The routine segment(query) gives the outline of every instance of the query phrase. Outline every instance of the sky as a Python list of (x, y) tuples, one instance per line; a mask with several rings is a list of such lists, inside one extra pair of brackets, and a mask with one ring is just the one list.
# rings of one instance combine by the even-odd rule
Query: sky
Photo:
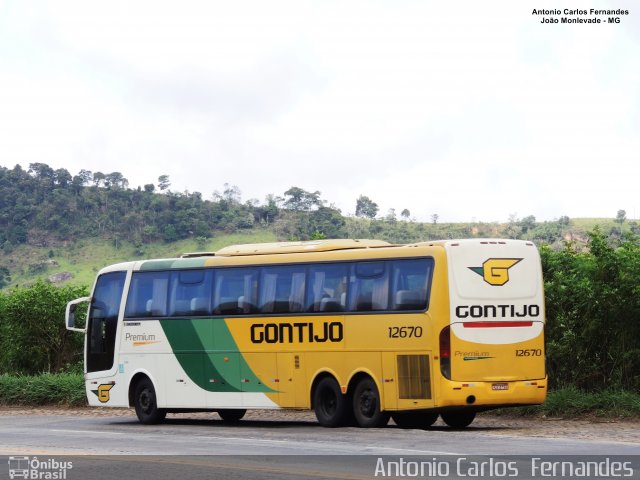
[[(333, 0), (83, 1), (0, 1), (0, 165), (8, 168), (38, 162), (76, 174), (81, 170), (123, 173), (132, 188), (156, 182), (160, 175), (169, 175), (173, 192), (200, 192), (208, 199), (227, 184), (239, 186), (243, 201), (282, 194), (292, 186), (319, 192), (326, 201), (352, 216), (359, 195), (366, 195), (379, 205), (381, 214), (408, 209), (416, 220), (428, 221), (436, 213), (440, 222), (501, 221), (533, 215), (540, 221), (568, 217), (613, 217), (623, 208), (631, 219), (640, 217), (640, 5), (630, 0), (528, 1)], [(543, 24), (533, 8), (628, 9), (619, 24), (585, 24)]]

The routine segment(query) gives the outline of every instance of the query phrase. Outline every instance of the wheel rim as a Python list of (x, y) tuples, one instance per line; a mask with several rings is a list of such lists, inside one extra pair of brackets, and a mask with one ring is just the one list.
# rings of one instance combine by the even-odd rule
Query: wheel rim
[(334, 393), (327, 389), (327, 390), (323, 391), (321, 397), (321, 407), (323, 412), (328, 416), (332, 416), (336, 413), (337, 409), (337, 398)]
[(370, 389), (365, 389), (361, 394), (359, 398), (359, 409), (361, 414), (367, 418), (371, 418), (375, 415), (377, 407), (377, 397), (375, 393)]
[(151, 393), (148, 389), (144, 389), (140, 394), (139, 398), (139, 402), (143, 412), (147, 413), (152, 409), (153, 405), (153, 398)]

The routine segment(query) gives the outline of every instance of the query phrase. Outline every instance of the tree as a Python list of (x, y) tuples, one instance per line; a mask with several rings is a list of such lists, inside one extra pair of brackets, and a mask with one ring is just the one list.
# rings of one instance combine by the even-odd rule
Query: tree
[(77, 176), (82, 186), (83, 185), (88, 185), (91, 181), (93, 177), (93, 176), (92, 172), (84, 169), (81, 169)]
[(535, 228), (536, 224), (536, 220), (535, 216), (531, 215), (530, 215), (520, 220), (520, 225), (522, 229), (522, 233), (526, 233), (531, 230)]
[(46, 179), (52, 181), (54, 177), (54, 170), (46, 164), (42, 163), (30, 163), (28, 172), (34, 174), (36, 178), (42, 179)]
[(54, 173), (54, 180), (56, 184), (64, 188), (68, 186), (72, 182), (72, 178), (69, 172), (65, 169), (61, 168), (62, 169), (57, 169)]
[(95, 172), (93, 175), (93, 181), (94, 185), (98, 187), (102, 184), (104, 183), (106, 177), (104, 173), (100, 172)]
[(434, 225), (437, 224), (438, 218), (439, 220), (439, 216), (436, 212), (435, 214), (432, 214), (431, 217), (432, 222)]
[(397, 221), (396, 216), (396, 212), (394, 208), (390, 208), (385, 218), (386, 221), (390, 223), (394, 223)]
[(360, 195), (356, 203), (356, 208), (355, 215), (358, 217), (371, 218), (371, 219), (375, 218), (378, 212), (379, 208), (377, 204), (367, 196)]
[(171, 185), (170, 180), (168, 175), (162, 175), (158, 177), (158, 187), (160, 191), (164, 191), (168, 189)]
[(224, 184), (223, 198), (230, 204), (237, 204), (241, 203), (241, 191), (239, 187), (235, 185), (231, 185), (227, 183)]
[(179, 237), (176, 228), (173, 224), (169, 224), (164, 227), (164, 233), (163, 237), (166, 242), (172, 242), (178, 240)]
[(621, 224), (625, 222), (626, 218), (626, 211), (621, 209), (622, 210), (618, 210), (615, 221)]
[(402, 210), (401, 215), (405, 220), (408, 220), (410, 216), (410, 211), (406, 208)]
[(310, 192), (298, 187), (292, 187), (284, 193), (285, 197), (284, 207), (296, 211), (303, 211), (308, 212), (315, 208), (319, 208), (323, 203), (320, 197), (321, 193), (320, 191)]
[(106, 175), (104, 180), (105, 182), (105, 186), (108, 188), (123, 189), (127, 188), (129, 181), (119, 172), (113, 172)]

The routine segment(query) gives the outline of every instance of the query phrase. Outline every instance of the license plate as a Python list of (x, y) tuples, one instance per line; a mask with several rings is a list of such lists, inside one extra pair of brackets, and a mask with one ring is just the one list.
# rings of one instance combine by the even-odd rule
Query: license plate
[(492, 390), (507, 390), (509, 389), (509, 385), (506, 383), (495, 383), (493, 384), (492, 385)]

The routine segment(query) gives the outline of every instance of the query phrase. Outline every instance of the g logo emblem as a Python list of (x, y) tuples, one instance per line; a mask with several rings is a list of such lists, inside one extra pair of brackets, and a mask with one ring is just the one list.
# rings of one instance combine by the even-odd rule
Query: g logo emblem
[(471, 270), (483, 277), (484, 281), (494, 286), (501, 286), (505, 284), (509, 281), (509, 269), (521, 261), (522, 258), (501, 259), (493, 258), (485, 261), (481, 267), (467, 267)]
[(93, 393), (97, 395), (98, 399), (101, 403), (107, 403), (110, 399), (110, 391), (114, 386), (114, 384), (100, 384), (97, 390), (92, 390)]

